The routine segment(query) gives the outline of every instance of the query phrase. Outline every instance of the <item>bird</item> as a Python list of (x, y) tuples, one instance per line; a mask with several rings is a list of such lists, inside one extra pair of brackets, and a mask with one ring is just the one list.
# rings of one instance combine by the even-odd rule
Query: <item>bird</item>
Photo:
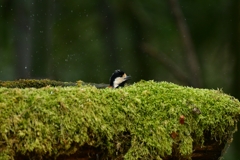
[(125, 72), (118, 69), (114, 71), (114, 72), (111, 76), (109, 82), (110, 80), (110, 84), (109, 87), (114, 88), (124, 87), (125, 83), (130, 79), (131, 79), (131, 76), (127, 76), (127, 74)]

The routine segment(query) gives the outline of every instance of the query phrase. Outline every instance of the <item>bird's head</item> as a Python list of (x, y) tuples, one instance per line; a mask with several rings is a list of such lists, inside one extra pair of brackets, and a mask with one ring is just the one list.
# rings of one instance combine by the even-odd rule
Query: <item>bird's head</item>
[(114, 88), (123, 87), (127, 81), (128, 80), (132, 77), (131, 76), (127, 76), (126, 73), (120, 70), (115, 70), (111, 77), (110, 78), (110, 87)]

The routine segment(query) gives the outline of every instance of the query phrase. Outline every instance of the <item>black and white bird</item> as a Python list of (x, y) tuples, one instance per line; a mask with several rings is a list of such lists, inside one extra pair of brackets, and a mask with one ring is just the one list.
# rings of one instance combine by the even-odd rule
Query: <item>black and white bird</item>
[(127, 76), (126, 73), (118, 69), (117, 71), (116, 69), (110, 78), (110, 86), (108, 87), (116, 88), (120, 87), (124, 87), (125, 83), (131, 78), (131, 76)]

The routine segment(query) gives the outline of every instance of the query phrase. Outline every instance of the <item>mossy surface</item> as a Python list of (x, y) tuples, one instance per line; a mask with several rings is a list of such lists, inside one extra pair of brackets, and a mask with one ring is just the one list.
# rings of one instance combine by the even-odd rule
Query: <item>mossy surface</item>
[(58, 81), (47, 79), (18, 79), (20, 80), (12, 81), (0, 81), (0, 87), (15, 88), (28, 88), (32, 87), (36, 88), (40, 88), (48, 86), (76, 86), (76, 83), (68, 82), (64, 82)]
[[(36, 160), (45, 157), (56, 157), (62, 154), (69, 154), (73, 153), (80, 147), (87, 144), (107, 151), (109, 157), (115, 158), (122, 155), (125, 159), (160, 159), (175, 152), (181, 157), (185, 157), (190, 160), (193, 149), (193, 144), (203, 145), (204, 141), (204, 133), (209, 132), (212, 138), (220, 143), (227, 140), (228, 137), (233, 134), (233, 130), (240, 116), (240, 105), (239, 101), (232, 97), (223, 93), (219, 90), (197, 89), (177, 85), (172, 83), (148, 81), (141, 81), (130, 86), (117, 89), (105, 88), (107, 89), (98, 89), (92, 86), (58, 87), (28, 88), (22, 89), (0, 87), (0, 159), (11, 159), (17, 154), (29, 155), (30, 153), (34, 153)], [(196, 108), (201, 114), (195, 112)]]
[(105, 84), (88, 83), (82, 82), (84, 81), (79, 81), (75, 83), (73, 82), (63, 82), (54, 80), (46, 79), (18, 79), (20, 80), (12, 81), (0, 81), (0, 87), (13, 88), (40, 88), (49, 86), (54, 87), (60, 86), (63, 87), (69, 86), (86, 85), (90, 85), (94, 86), (98, 88), (105, 88), (109, 85)]

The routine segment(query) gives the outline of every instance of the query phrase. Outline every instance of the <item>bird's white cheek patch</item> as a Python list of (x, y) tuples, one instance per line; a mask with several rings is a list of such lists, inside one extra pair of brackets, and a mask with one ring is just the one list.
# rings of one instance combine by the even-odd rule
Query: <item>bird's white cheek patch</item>
[(125, 81), (125, 78), (121, 77), (116, 78), (114, 81), (114, 85), (113, 83), (114, 88), (118, 87), (119, 85), (120, 84)]

